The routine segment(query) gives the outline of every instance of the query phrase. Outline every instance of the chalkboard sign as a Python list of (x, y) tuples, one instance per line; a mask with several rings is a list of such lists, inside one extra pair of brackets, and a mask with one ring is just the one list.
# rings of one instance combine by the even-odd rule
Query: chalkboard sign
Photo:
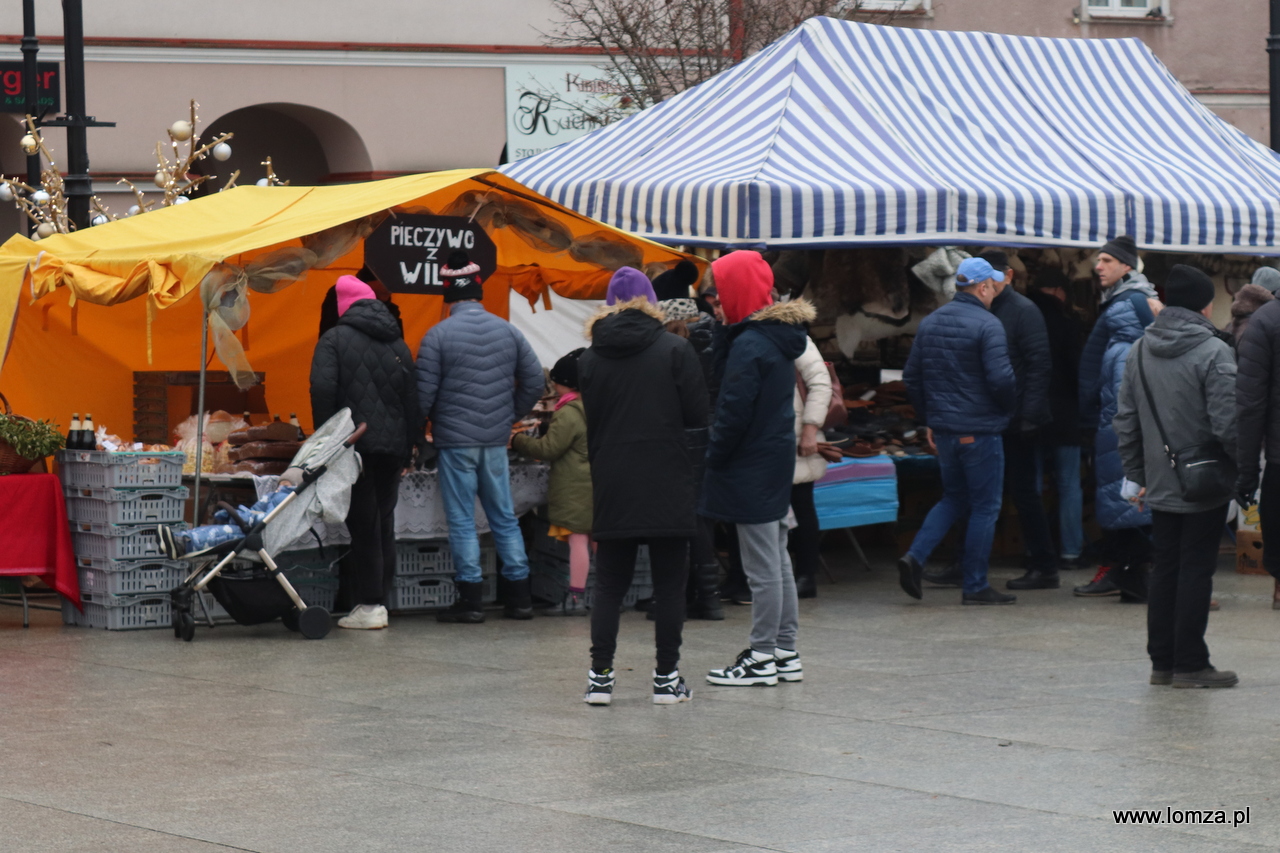
[(390, 217), (365, 240), (365, 263), (388, 289), (394, 293), (443, 294), (443, 285), (440, 270), (452, 252), (458, 250), (465, 251), (472, 262), (479, 264), (481, 278), (487, 280), (497, 270), (497, 248), (479, 224), (467, 218), (416, 214), (404, 214)]

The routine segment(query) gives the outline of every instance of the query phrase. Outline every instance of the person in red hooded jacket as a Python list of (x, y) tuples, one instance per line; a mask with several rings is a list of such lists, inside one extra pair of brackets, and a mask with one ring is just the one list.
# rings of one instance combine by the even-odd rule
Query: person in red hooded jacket
[(799, 681), (803, 676), (796, 647), (798, 607), (794, 578), (788, 552), (786, 518), (790, 504), (796, 453), (794, 425), (795, 360), (806, 350), (807, 324), (815, 318), (815, 309), (804, 300), (773, 304), (773, 271), (758, 252), (737, 251), (716, 260), (712, 267), (725, 318), (718, 400), (708, 442), (706, 471), (699, 510), (700, 515), (735, 525), (744, 569), (751, 589), (753, 622), (749, 645), (730, 666), (710, 671), (707, 682), (718, 685), (776, 685), (779, 680)]

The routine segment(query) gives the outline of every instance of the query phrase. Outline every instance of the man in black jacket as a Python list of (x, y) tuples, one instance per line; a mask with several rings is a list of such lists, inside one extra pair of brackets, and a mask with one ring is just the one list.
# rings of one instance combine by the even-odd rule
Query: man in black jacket
[[(1263, 542), (1280, 543), (1280, 299), (1266, 303), (1253, 314), (1237, 345), (1238, 368), (1236, 390), (1238, 444), (1237, 467), (1238, 471), (1237, 500), (1242, 508), (1257, 503), (1261, 459), (1265, 453), (1267, 468), (1262, 480), (1259, 509)], [(1280, 545), (1263, 551), (1263, 566), (1275, 579), (1272, 608), (1280, 611)]]
[(1080, 469), (1081, 455), (1081, 434), (1078, 397), (1078, 368), (1084, 329), (1067, 304), (1068, 277), (1060, 269), (1049, 268), (1040, 271), (1028, 286), (1027, 296), (1040, 311), (1045, 322), (1052, 365), (1048, 388), (1049, 407), (1052, 419), (1039, 435), (1053, 474), (1057, 494), (1061, 560), (1065, 566), (1078, 567), (1084, 542)]

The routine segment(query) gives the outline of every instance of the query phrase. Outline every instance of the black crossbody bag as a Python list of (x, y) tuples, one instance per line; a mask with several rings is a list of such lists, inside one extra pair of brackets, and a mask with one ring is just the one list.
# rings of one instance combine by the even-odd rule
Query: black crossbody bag
[(1192, 445), (1174, 450), (1170, 446), (1146, 378), (1143, 359), (1144, 347), (1138, 346), (1138, 370), (1146, 399), (1159, 433), (1164, 451), (1179, 482), (1183, 500), (1194, 503), (1231, 496), (1236, 474), (1234, 463), (1217, 440), (1208, 443)]

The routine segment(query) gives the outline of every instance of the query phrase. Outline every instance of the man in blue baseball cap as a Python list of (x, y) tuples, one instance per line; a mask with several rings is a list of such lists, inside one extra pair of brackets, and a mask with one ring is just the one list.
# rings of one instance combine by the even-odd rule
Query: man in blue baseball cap
[(983, 258), (967, 258), (958, 266), (955, 298), (921, 321), (904, 373), (909, 398), (938, 455), (944, 496), (929, 512), (910, 549), (898, 562), (901, 588), (913, 598), (922, 599), (923, 566), (956, 521), (969, 513), (962, 560), (964, 605), (1012, 604), (1017, 598), (994, 590), (987, 581), (988, 563), (1002, 496), (1004, 460), (1002, 437), (1017, 406), (1017, 389), (1003, 325), (989, 311), (1004, 275)]

